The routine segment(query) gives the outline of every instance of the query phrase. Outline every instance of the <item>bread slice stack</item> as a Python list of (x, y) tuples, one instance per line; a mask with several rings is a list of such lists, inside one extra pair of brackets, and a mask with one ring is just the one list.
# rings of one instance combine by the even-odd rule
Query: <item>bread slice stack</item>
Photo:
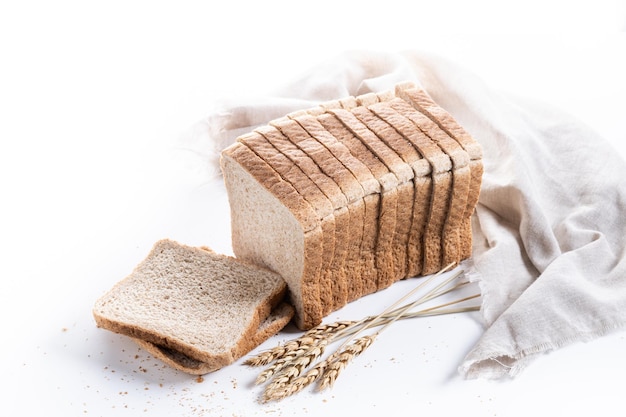
[(206, 248), (192, 247), (164, 238), (155, 244), (147, 257), (127, 276), (96, 301), (92, 312), (98, 327), (128, 336), (154, 356), (174, 368), (192, 374), (199, 375), (214, 371), (233, 362), (278, 332), (292, 320), (294, 308), (283, 301), (287, 288), (284, 279), (276, 273), (233, 257), (217, 254)]
[(266, 267), (280, 274), (287, 282), (290, 300), (296, 311), (296, 325), (302, 329), (308, 329), (320, 323), (326, 315), (365, 295), (381, 290), (404, 278), (435, 273), (446, 265), (471, 257), (472, 245), (471, 217), (478, 200), (483, 170), (481, 147), (449, 114), (432, 100), (427, 93), (411, 83), (396, 85), (393, 91), (350, 97), (287, 115), (238, 138), (237, 142), (222, 152), (221, 164), (231, 209), (232, 247), (237, 257)]

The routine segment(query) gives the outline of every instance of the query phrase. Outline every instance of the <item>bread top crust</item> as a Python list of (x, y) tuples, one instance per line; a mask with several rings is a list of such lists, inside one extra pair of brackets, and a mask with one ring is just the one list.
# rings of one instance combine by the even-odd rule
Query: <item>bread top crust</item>
[(247, 134), (240, 136), (237, 140), (247, 146), (262, 159), (284, 179), (290, 183), (311, 205), (315, 209), (319, 216), (320, 220), (332, 215), (334, 209), (332, 204), (328, 198), (322, 191), (319, 186), (312, 181), (301, 168), (281, 152), (259, 132), (254, 131)]
[(348, 204), (347, 198), (335, 181), (329, 181), (328, 177), (321, 169), (315, 161), (301, 149), (298, 147), (276, 127), (268, 125), (255, 129), (255, 131), (261, 134), (281, 152), (302, 169), (305, 174), (318, 186), (331, 202), (334, 209), (343, 208)]
[(311, 158), (325, 174), (329, 178), (333, 180), (339, 187), (346, 197), (348, 205), (363, 198), (364, 194), (364, 190), (362, 185), (357, 179), (351, 171), (347, 169), (327, 147), (309, 134), (296, 120), (290, 119), (281, 119), (283, 120), (271, 121), (270, 124), (282, 132), (284, 136)]
[(259, 182), (259, 184), (286, 206), (302, 226), (305, 233), (319, 226), (319, 217), (317, 213), (314, 209), (293, 186), (278, 175), (276, 171), (245, 145), (239, 142), (236, 142), (222, 152), (222, 158), (229, 158), (235, 161), (255, 179)]

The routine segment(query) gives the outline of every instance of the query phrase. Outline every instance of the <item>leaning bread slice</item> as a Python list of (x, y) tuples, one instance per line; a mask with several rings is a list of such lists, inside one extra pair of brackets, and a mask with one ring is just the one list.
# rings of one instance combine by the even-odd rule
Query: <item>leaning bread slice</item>
[[(259, 133), (279, 151), (301, 169), (329, 200), (334, 210), (333, 214), (335, 222), (335, 242), (333, 254), (323, 254), (322, 263), (330, 262), (329, 271), (321, 276), (332, 278), (331, 282), (326, 280), (319, 282), (320, 295), (330, 290), (336, 302), (341, 303), (346, 294), (345, 282), (343, 266), (347, 253), (347, 248), (345, 244), (348, 238), (348, 232), (351, 221), (351, 214), (347, 206), (349, 201), (336, 182), (325, 173), (314, 160), (279, 130), (272, 125), (258, 127), (255, 131)], [(331, 304), (320, 303), (322, 314), (328, 314), (332, 309)], [(333, 292), (332, 288), (337, 288)]]
[[(373, 207), (366, 207), (374, 201), (367, 196), (380, 194), (381, 189), (380, 182), (373, 176), (369, 167), (359, 158), (341, 141), (322, 125), (318, 119), (310, 115), (303, 115), (294, 118), (309, 134), (331, 152), (342, 165), (353, 174), (362, 187), (364, 195), (363, 199), (352, 203), (349, 208), (354, 217), (359, 216), (359, 220), (351, 221), (348, 240), (346, 238), (347, 254), (344, 266), (345, 274), (350, 282), (348, 299), (353, 299), (358, 294), (362, 295), (364, 291), (363, 271), (361, 270), (362, 262), (361, 248), (365, 229), (365, 220), (366, 212), (371, 211)], [(344, 306), (339, 304), (335, 309)]]
[[(381, 160), (339, 120), (330, 113), (324, 113), (317, 117), (320, 124), (349, 149), (351, 153), (365, 164), (380, 184), (380, 193), (375, 193), (365, 196), (365, 211), (361, 244), (359, 251), (360, 255), (360, 264), (352, 280), (360, 279), (360, 286), (351, 286), (349, 293), (349, 302), (377, 290), (378, 272), (383, 255), (378, 252), (377, 245), (381, 224), (389, 229), (395, 227), (395, 216), (397, 205), (397, 177), (385, 166)], [(379, 259), (376, 254), (382, 255)]]
[(271, 311), (284, 297), (287, 287), (282, 277), (274, 272), (229, 256), (217, 254), (200, 248), (183, 245), (168, 239), (157, 241), (148, 255), (132, 272), (97, 300), (93, 308), (93, 315), (99, 327), (168, 349), (204, 363), (213, 371), (233, 362), (253, 348), (251, 341), (255, 337), (262, 322), (269, 316)]
[(451, 137), (458, 142), (467, 153), (470, 159), (469, 165), (470, 169), (470, 181), (468, 197), (463, 218), (463, 229), (461, 243), (461, 259), (470, 257), (472, 250), (471, 216), (478, 201), (483, 174), (482, 153), (482, 147), (446, 110), (441, 107), (422, 89), (409, 82), (396, 86), (396, 92), (406, 100), (415, 108), (427, 116)]
[(461, 262), (461, 227), (469, 193), (470, 177), (469, 155), (461, 146), (427, 116), (416, 110), (404, 100), (395, 99), (389, 101), (390, 105), (408, 118), (425, 134), (438, 144), (441, 149), (450, 157), (453, 166), (451, 191), (447, 213), (443, 231), (443, 254), (442, 265)]
[[(350, 260), (353, 247), (349, 242), (360, 241), (365, 208), (363, 198), (365, 194), (364, 186), (353, 172), (337, 157), (335, 152), (341, 152), (341, 148), (329, 146), (331, 142), (338, 145), (337, 140), (333, 142), (332, 138), (326, 137), (327, 144), (322, 143), (323, 138), (318, 133), (315, 138), (302, 125), (312, 128), (316, 121), (311, 116), (305, 115), (294, 119), (273, 120), (269, 124), (282, 132), (282, 134), (314, 161), (322, 172), (326, 175), (326, 181), (334, 181), (346, 196), (347, 204), (345, 208), (349, 211), (350, 222), (346, 225), (351, 236), (343, 242), (343, 262), (339, 265), (339, 269), (345, 272), (341, 274), (345, 280), (347, 267), (346, 261)], [(329, 305), (325, 312), (329, 313), (338, 307)], [(323, 129), (317, 129), (317, 133), (324, 130)], [(335, 151), (329, 150), (328, 146)], [(299, 121), (301, 117), (304, 121)], [(307, 119), (310, 123), (306, 123)]]
[[(203, 375), (217, 370), (212, 364), (200, 361), (190, 357), (178, 351), (141, 339), (133, 338), (136, 343), (154, 357), (160, 360), (173, 368), (192, 375)], [(272, 336), (276, 334), (288, 324), (294, 315), (294, 309), (289, 303), (282, 303), (273, 310), (268, 318), (263, 321), (252, 338), (245, 341), (241, 346), (242, 350), (245, 354), (260, 345)]]
[(391, 125), (414, 146), (431, 165), (432, 186), (430, 210), (423, 239), (424, 245), (424, 259), (421, 275), (433, 274), (442, 268), (442, 234), (449, 203), (452, 178), (451, 171), (452, 165), (449, 156), (440, 149), (435, 142), (425, 135), (408, 119), (392, 107), (386, 101), (369, 107), (376, 115)]
[[(380, 159), (390, 172), (394, 175), (396, 180), (395, 189), (395, 198), (393, 211), (385, 213), (390, 216), (381, 216), (379, 220), (377, 246), (377, 290), (383, 289), (395, 281), (396, 263), (393, 248), (396, 229), (398, 202), (403, 192), (401, 187), (412, 185), (413, 171), (396, 153), (383, 142), (349, 110), (343, 109), (328, 109), (329, 113), (336, 117), (375, 157)], [(385, 203), (384, 197), (381, 202)]]
[(302, 329), (307, 329), (320, 323), (323, 317), (320, 299), (318, 279), (323, 255), (321, 248), (323, 237), (319, 217), (307, 201), (288, 183), (283, 180), (273, 169), (242, 143), (237, 142), (221, 152), (221, 166), (231, 210), (231, 236), (233, 251), (237, 257), (266, 267), (279, 273), (286, 281), (289, 288), (289, 297), (296, 310), (295, 324)]
[(322, 243), (320, 249), (323, 253), (322, 262), (319, 274), (316, 279), (319, 283), (320, 301), (323, 306), (330, 305), (339, 292), (331, 290), (330, 281), (331, 265), (334, 255), (336, 236), (334, 209), (330, 201), (318, 186), (303, 172), (301, 168), (281, 152), (258, 131), (252, 131), (237, 138), (237, 141), (247, 146), (273, 169), (286, 181), (290, 183), (293, 187), (311, 206), (319, 216), (322, 232)]
[[(430, 177), (430, 165), (416, 150), (410, 143), (385, 121), (379, 118), (363, 105), (354, 109), (353, 114), (384, 142), (400, 156), (414, 170), (414, 178), (412, 183), (407, 183), (398, 206), (398, 220), (396, 230), (394, 247), (395, 257), (398, 261), (393, 282), (399, 279), (417, 275), (421, 271), (423, 246), (422, 237), (426, 219), (424, 213), (428, 213), (431, 182)], [(373, 100), (363, 101), (367, 104)]]

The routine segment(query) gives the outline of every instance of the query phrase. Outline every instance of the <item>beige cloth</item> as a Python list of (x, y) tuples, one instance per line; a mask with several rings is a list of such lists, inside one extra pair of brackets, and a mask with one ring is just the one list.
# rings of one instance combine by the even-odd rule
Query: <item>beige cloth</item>
[(624, 326), (626, 319), (626, 242), (622, 213), (626, 208), (626, 165), (602, 138), (569, 116), (542, 104), (502, 95), (462, 68), (435, 56), (412, 52), (402, 54), (353, 52), (330, 59), (270, 97), (222, 103), (222, 110), (208, 117), (187, 144), (210, 157), (215, 169), (218, 151), (240, 134), (293, 110), (309, 107), (322, 101), (391, 88), (397, 82), (412, 80), (422, 85), (440, 105), (449, 111), (483, 146), (485, 171), (480, 199), (474, 218), (474, 249), (472, 278), (479, 281), (483, 296), (481, 309), (485, 325), (485, 333), (459, 366), (460, 373), (468, 377), (489, 377), (514, 376), (537, 355), (573, 342), (589, 340)]

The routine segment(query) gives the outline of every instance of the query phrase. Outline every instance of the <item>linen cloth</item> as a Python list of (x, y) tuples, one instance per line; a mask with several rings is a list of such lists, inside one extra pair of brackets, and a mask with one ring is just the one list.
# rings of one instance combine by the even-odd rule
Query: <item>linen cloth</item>
[(495, 91), (472, 73), (442, 58), (416, 51), (393, 53), (354, 51), (330, 59), (268, 97), (221, 101), (219, 110), (207, 117), (185, 144), (209, 158), (216, 171), (219, 152), (239, 135), (294, 110), (311, 107), (323, 101), (390, 89), (398, 82), (410, 80), (422, 86), (438, 104), (448, 111), (483, 147), (484, 173), (480, 197), (473, 219), (474, 248), (469, 276), (479, 282), (482, 294), (481, 310), (485, 328), (483, 335), (459, 366), (459, 372), (467, 378), (515, 376), (538, 355), (574, 342), (587, 341), (624, 326), (626, 319), (626, 242), (623, 213), (626, 208), (626, 164), (602, 138), (570, 116), (546, 105)]

